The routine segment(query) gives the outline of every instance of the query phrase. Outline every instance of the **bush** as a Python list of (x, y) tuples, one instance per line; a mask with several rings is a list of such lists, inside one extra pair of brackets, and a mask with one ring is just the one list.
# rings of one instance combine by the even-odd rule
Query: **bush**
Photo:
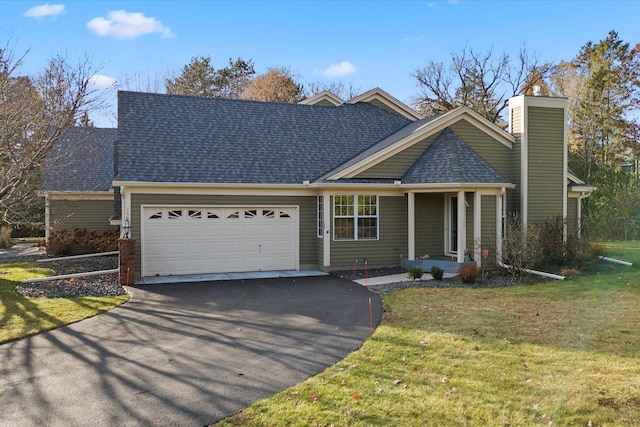
[(47, 250), (50, 255), (59, 256), (76, 255), (80, 254), (108, 252), (118, 250), (118, 244), (119, 232), (116, 230), (106, 230), (100, 233), (94, 230), (90, 230), (77, 228), (70, 230), (63, 230), (53, 229), (50, 234), (47, 244)]
[(468, 284), (475, 283), (480, 274), (480, 268), (473, 264), (468, 264), (459, 269), (458, 273), (462, 282)]
[(0, 227), (0, 248), (7, 248), (11, 246), (12, 245), (11, 236), (12, 232), (12, 228), (8, 226), (4, 226)]
[(434, 280), (441, 280), (443, 279), (444, 271), (443, 269), (435, 265), (431, 267), (430, 273)]
[(409, 266), (408, 271), (408, 276), (414, 280), (422, 278), (424, 273), (421, 267), (415, 266)]

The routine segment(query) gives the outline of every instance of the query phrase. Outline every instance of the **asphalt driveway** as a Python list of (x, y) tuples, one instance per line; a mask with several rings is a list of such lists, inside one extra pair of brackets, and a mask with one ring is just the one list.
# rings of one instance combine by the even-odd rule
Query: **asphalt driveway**
[(133, 297), (130, 302), (108, 313), (40, 335), (0, 345), (0, 426), (46, 425), (51, 426), (202, 426), (219, 420), (322, 371), (359, 347), (369, 335), (369, 297), (372, 301), (374, 326), (379, 324), (381, 317), (381, 299), (360, 285), (330, 276), (214, 282), (142, 286), (131, 289)]

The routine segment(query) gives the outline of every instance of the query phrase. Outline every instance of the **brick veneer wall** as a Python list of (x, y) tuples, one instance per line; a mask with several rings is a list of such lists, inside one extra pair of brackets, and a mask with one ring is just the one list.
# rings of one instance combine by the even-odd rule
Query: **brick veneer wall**
[(122, 285), (129, 285), (134, 283), (135, 279), (135, 247), (136, 239), (129, 239), (123, 238), (118, 240), (119, 248), (119, 280)]

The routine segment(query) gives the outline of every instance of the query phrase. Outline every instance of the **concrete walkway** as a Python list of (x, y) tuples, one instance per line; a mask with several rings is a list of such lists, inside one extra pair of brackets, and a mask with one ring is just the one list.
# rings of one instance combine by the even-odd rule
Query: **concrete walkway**
[[(391, 275), (385, 276), (373, 277), (362, 279), (355, 280), (355, 282), (364, 286), (370, 286), (381, 285), (390, 283), (403, 282), (410, 282), (414, 280), (408, 276), (408, 273), (403, 273), (401, 274)], [(433, 280), (432, 276), (426, 272), (420, 280)], [(447, 278), (456, 276), (453, 274), (445, 273), (443, 277)]]

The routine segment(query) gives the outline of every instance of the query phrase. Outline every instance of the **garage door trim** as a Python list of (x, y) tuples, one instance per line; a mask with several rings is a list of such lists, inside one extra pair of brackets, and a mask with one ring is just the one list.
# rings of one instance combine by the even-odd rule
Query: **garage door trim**
[[(147, 266), (147, 257), (145, 245), (145, 237), (149, 237), (146, 228), (146, 222), (145, 211), (154, 209), (165, 210), (176, 210), (185, 209), (189, 210), (208, 209), (236, 209), (244, 211), (250, 210), (261, 209), (273, 210), (278, 209), (284, 209), (293, 210), (294, 214), (293, 223), (294, 230), (293, 235), (293, 255), (294, 269), (299, 271), (299, 225), (300, 221), (299, 214), (300, 212), (299, 205), (280, 205), (282, 204), (272, 205), (268, 204), (252, 205), (244, 204), (240, 205), (236, 204), (226, 205), (217, 204), (213, 205), (201, 204), (144, 204), (140, 206), (141, 259), (141, 271), (143, 277), (150, 275)], [(226, 272), (233, 272), (232, 269)], [(203, 274), (201, 273), (192, 273), (195, 274)]]

